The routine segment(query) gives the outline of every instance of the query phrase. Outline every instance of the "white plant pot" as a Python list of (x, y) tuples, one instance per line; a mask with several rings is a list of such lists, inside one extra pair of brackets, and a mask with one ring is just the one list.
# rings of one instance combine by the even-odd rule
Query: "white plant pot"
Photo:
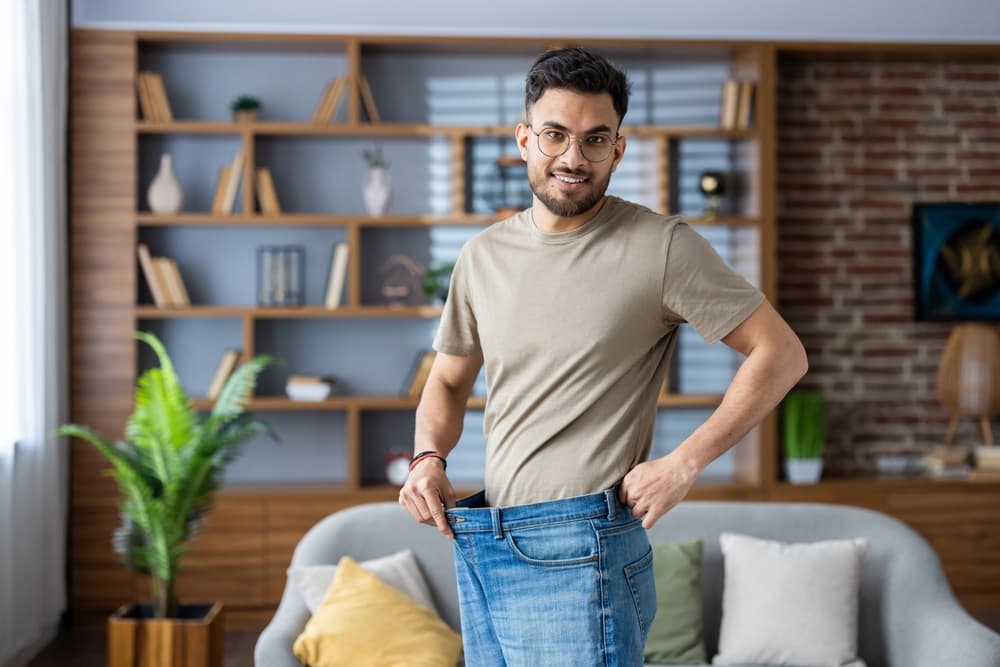
[(821, 476), (823, 465), (823, 461), (820, 457), (816, 459), (785, 459), (785, 466), (786, 478), (792, 484), (800, 485), (805, 484), (814, 484), (818, 482)]
[(366, 211), (371, 216), (380, 216), (384, 214), (388, 205), (392, 190), (391, 177), (387, 169), (383, 167), (375, 167), (369, 169), (364, 187), (363, 193)]
[(156, 214), (173, 214), (179, 212), (183, 204), (184, 194), (179, 183), (174, 174), (172, 167), (172, 159), (170, 154), (164, 153), (161, 157), (159, 170), (149, 186), (147, 193), (147, 200), (150, 210)]

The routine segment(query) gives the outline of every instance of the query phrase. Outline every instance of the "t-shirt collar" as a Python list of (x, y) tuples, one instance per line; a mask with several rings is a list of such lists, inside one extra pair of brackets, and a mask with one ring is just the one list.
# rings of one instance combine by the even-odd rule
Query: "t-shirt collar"
[(606, 196), (598, 212), (589, 220), (581, 226), (569, 231), (553, 233), (544, 232), (537, 227), (532, 216), (532, 209), (528, 208), (525, 212), (525, 217), (528, 227), (532, 234), (546, 244), (564, 244), (583, 237), (602, 225), (604, 221), (611, 217), (615, 202), (617, 198), (613, 196)]

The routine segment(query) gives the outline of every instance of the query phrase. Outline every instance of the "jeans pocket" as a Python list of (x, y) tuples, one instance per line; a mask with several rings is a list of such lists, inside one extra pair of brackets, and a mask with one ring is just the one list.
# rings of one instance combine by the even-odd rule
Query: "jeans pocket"
[(508, 530), (505, 535), (506, 541), (513, 553), (521, 560), (532, 565), (547, 566), (573, 566), (596, 562), (599, 556), (597, 533), (590, 521), (583, 520)]
[(656, 613), (656, 596), (654, 576), (652, 568), (653, 560), (653, 551), (651, 546), (648, 551), (642, 558), (628, 565), (624, 569), (625, 576), (631, 591), (642, 634), (644, 644)]

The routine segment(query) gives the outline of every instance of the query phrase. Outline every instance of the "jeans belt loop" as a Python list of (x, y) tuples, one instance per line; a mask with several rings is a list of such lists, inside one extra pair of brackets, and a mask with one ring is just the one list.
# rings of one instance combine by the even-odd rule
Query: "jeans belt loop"
[(608, 520), (612, 522), (615, 518), (616, 510), (616, 489), (605, 489), (605, 496), (608, 509)]
[(500, 508), (494, 507), (490, 508), (494, 532), (494, 539), (503, 539), (503, 531), (501, 523)]

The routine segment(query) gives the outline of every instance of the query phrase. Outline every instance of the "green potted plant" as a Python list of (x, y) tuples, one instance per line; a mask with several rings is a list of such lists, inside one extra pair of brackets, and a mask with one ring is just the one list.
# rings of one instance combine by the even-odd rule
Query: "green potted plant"
[(441, 263), (427, 268), (424, 274), (422, 282), (422, 291), (429, 302), (440, 305), (444, 303), (447, 297), (448, 286), (449, 284), (448, 279), (454, 268), (454, 263)]
[(825, 441), (825, 431), (826, 423), (824, 395), (820, 392), (796, 390), (788, 393), (782, 402), (782, 439), (785, 456), (785, 470), (788, 481), (794, 484), (803, 484), (816, 483), (821, 476), (823, 463), (822, 457)]
[[(201, 420), (184, 390), (162, 342), (152, 333), (136, 332), (135, 337), (155, 350), (160, 366), (145, 370), (138, 379), (134, 397), (134, 409), (127, 422), (123, 440), (112, 443), (88, 427), (69, 423), (58, 428), (59, 435), (78, 437), (92, 444), (112, 465), (109, 473), (116, 481), (123, 495), (121, 506), (122, 523), (112, 539), (113, 547), (128, 568), (151, 576), (152, 604), (123, 605), (108, 621), (109, 667), (144, 665), (155, 658), (157, 665), (173, 665), (161, 656), (141, 656), (140, 645), (185, 633), (188, 646), (199, 645), (205, 654), (194, 661), (175, 664), (221, 666), (222, 603), (179, 605), (174, 587), (181, 558), (209, 509), (224, 468), (235, 458), (241, 445), (254, 434), (265, 433), (277, 440), (268, 423), (251, 419), (245, 411), (260, 372), (275, 359), (262, 354), (238, 367), (226, 381), (208, 416)], [(175, 660), (194, 659), (186, 652)]]
[(247, 95), (243, 95), (236, 98), (231, 104), (231, 108), (234, 120), (239, 121), (256, 121), (261, 104), (257, 98)]

